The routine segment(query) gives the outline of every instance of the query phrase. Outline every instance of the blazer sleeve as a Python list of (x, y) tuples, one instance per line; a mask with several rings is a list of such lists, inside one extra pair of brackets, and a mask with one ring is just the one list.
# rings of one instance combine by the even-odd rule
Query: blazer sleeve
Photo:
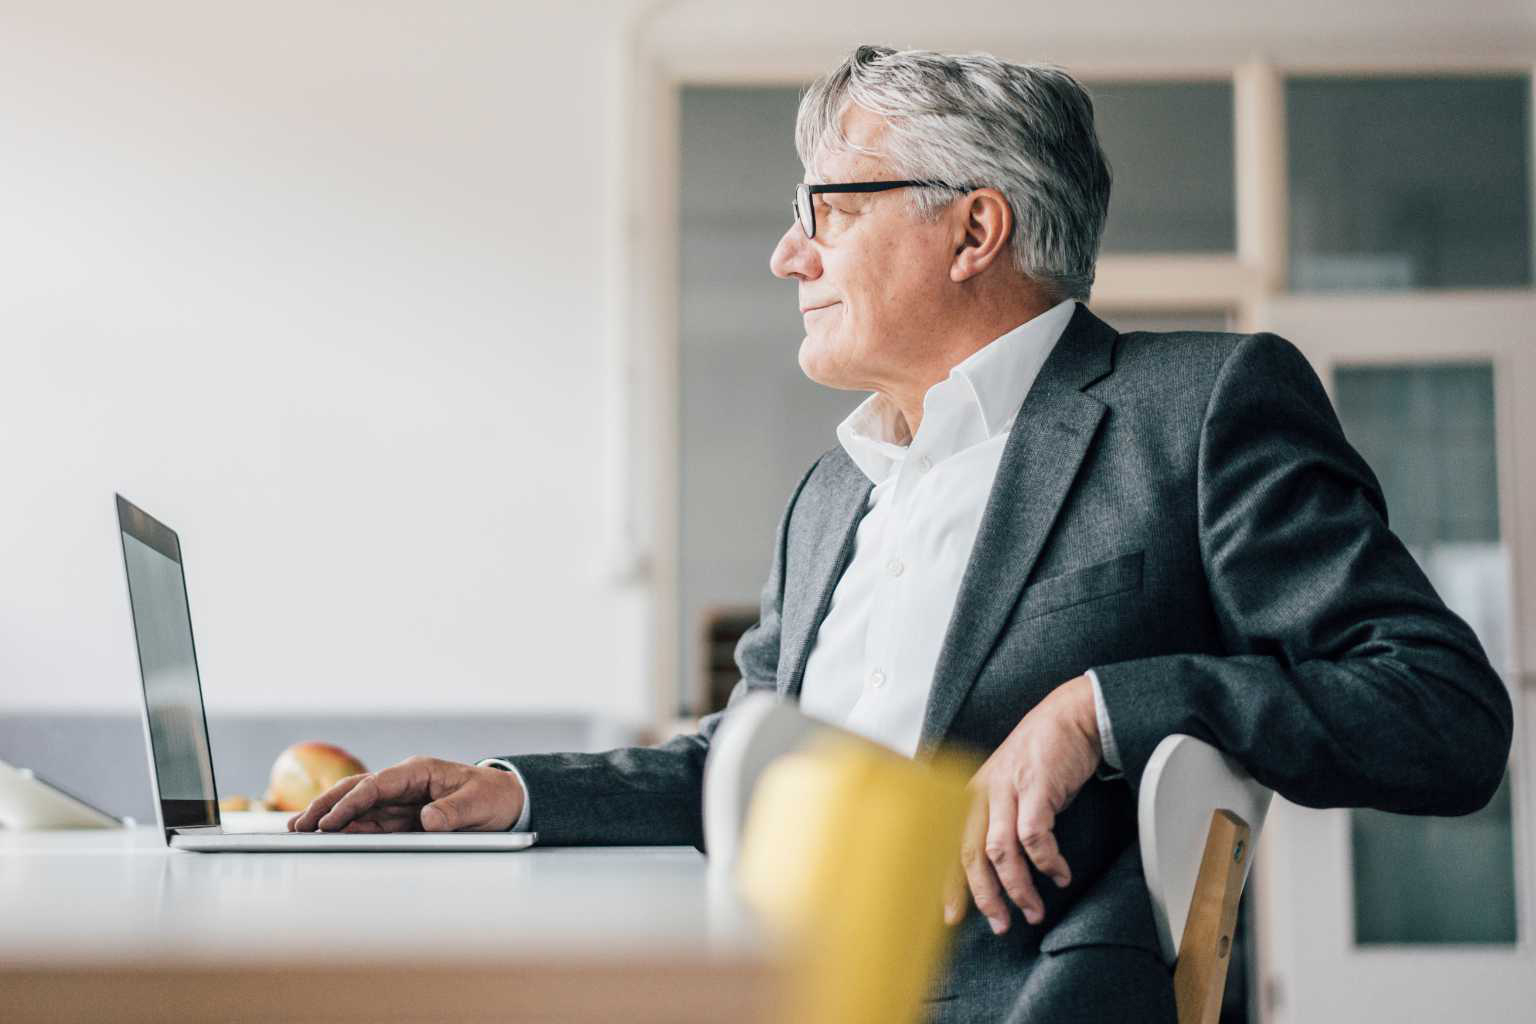
[(1176, 654), (1095, 666), (1125, 771), (1136, 783), (1159, 740), (1172, 733), (1192, 734), (1230, 753), (1262, 783), (1305, 807), (1368, 806), (1394, 812), (1445, 815), (1468, 814), (1489, 802), (1505, 771), (1513, 732), (1509, 693), (1470, 628), (1444, 605), (1402, 542), (1388, 528), (1386, 504), (1375, 476), (1347, 441), (1320, 382), (1302, 354), (1284, 338), (1260, 333), (1244, 339), (1223, 362), (1209, 399), (1199, 439), (1197, 494), (1201, 560), (1228, 655)]
[(741, 637), (734, 654), (740, 676), (723, 711), (703, 717), (697, 733), (680, 735), (658, 746), (624, 748), (602, 753), (569, 753), (501, 756), (521, 773), (532, 804), (527, 829), (537, 832), (539, 845), (692, 845), (703, 849), (702, 802), (703, 769), (712, 736), (733, 705), (751, 691), (775, 692), (779, 656), (788, 528), (798, 497), (815, 469), (814, 464), (797, 485), (777, 528), (774, 559), (761, 594), (759, 621)]

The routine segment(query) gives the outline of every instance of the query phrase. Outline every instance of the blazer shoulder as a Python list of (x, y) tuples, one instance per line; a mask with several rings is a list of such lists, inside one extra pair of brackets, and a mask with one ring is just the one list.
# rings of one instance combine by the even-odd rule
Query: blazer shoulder
[(1175, 392), (1210, 395), (1224, 376), (1306, 372), (1307, 360), (1291, 342), (1269, 332), (1251, 333), (1192, 331), (1161, 332), (1141, 331), (1121, 333), (1116, 340), (1114, 371), (1103, 383), (1107, 393), (1133, 394), (1151, 391), (1163, 396)]
[(1229, 332), (1192, 331), (1135, 331), (1120, 334), (1117, 339), (1113, 376), (1128, 382), (1154, 381), (1160, 383), (1183, 381), (1213, 380), (1222, 365), (1248, 336)]

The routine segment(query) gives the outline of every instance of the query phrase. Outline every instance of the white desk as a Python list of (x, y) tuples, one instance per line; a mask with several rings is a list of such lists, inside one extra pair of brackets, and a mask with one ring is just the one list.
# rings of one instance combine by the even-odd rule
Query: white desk
[(310, 1019), (454, 1019), (678, 1021), (765, 1019), (775, 985), (762, 943), (730, 894), (709, 882), (705, 859), (691, 848), (556, 848), (480, 853), (255, 854), (170, 852), (150, 827), (119, 831), (0, 833), (0, 1015), (10, 1024), (25, 1020)]

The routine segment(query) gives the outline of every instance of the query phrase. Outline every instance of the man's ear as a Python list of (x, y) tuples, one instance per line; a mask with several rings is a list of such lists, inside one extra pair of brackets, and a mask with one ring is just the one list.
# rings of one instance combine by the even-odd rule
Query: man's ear
[(982, 188), (966, 195), (958, 201), (955, 211), (957, 217), (956, 244), (951, 269), (951, 280), (958, 283), (979, 275), (997, 260), (1005, 256), (1013, 225), (1012, 211), (1002, 194), (995, 188)]

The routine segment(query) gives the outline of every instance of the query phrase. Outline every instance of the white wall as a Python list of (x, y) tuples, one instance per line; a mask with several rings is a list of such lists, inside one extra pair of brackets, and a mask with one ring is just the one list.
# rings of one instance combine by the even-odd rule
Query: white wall
[[(566, 708), (647, 718), (653, 709), (652, 644), (674, 645), (671, 627), (648, 628), (644, 588), (623, 589), (600, 567), (604, 557), (653, 554), (649, 537), (615, 536), (615, 519), (665, 533), (644, 511), (672, 482), (643, 429), (671, 415), (666, 361), (646, 347), (618, 368), (615, 342), (640, 307), (622, 239), (647, 231), (648, 194), (623, 218), (626, 178), (647, 173), (644, 139), (623, 138), (622, 54), (633, 48), (705, 75), (713, 59), (733, 81), (754, 59), (779, 68), (787, 51), (818, 72), (861, 40), (981, 49), (1067, 61), (1274, 49), (1412, 44), (1447, 53), (1529, 49), (1536, 23), (1530, 0), (1402, 5), (1396, 0), (1254, 2), (1110, 0), (1090, 5), (978, 0), (959, 18), (922, 0), (787, 0), (788, 6), (709, 0), (631, 0), (265, 3), (83, 0), (0, 0), (0, 688), (0, 708), (133, 706), (135, 673), (109, 497), (117, 488), (182, 530), (210, 708)], [(642, 432), (614, 402), (620, 376), (636, 381)], [(651, 10), (643, 44), (625, 44), (623, 18)]]
[(413, 3), (0, 2), (0, 708), (134, 706), (138, 685), (112, 507), (114, 488), (181, 531), (208, 706), (219, 709), (583, 709), (634, 717), (649, 713), (639, 657), (614, 640), (619, 594), (600, 574), (604, 266), (607, 66), (621, 4)]

